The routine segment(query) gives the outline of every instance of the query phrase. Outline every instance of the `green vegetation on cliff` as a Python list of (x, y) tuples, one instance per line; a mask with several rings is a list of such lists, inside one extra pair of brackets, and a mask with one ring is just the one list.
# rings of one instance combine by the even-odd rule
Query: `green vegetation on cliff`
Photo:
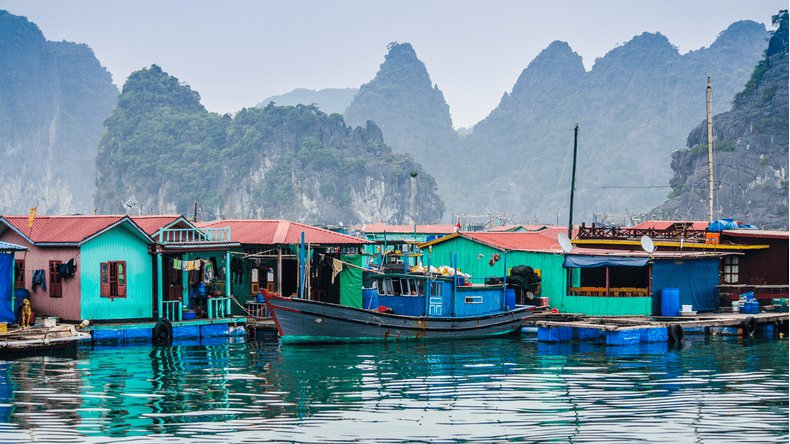
[(418, 216), (424, 222), (439, 220), (444, 207), (437, 195), (435, 182), (410, 157), (395, 154), (383, 143), (380, 130), (371, 122), (353, 129), (347, 126), (339, 114), (327, 115), (314, 106), (273, 106), (243, 109), (234, 116), (209, 113), (200, 103), (200, 95), (154, 65), (131, 75), (124, 86), (117, 108), (106, 122), (107, 131), (99, 147), (96, 206), (103, 212), (122, 212), (121, 200), (134, 194), (145, 212), (190, 212), (196, 200), (200, 204), (202, 218), (243, 217), (291, 218), (314, 223), (352, 223), (376, 221), (401, 222), (410, 220), (409, 197), (409, 172), (419, 170), (418, 189), (421, 194)]

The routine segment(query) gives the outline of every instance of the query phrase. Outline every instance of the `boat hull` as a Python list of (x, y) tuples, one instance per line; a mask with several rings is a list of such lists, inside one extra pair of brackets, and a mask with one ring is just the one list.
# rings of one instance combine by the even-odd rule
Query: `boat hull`
[(361, 342), (450, 339), (486, 337), (510, 334), (520, 330), (522, 320), (530, 314), (528, 307), (518, 307), (507, 312), (481, 316), (457, 318), (447, 317), (417, 317), (383, 313), (326, 303), (274, 296), (269, 296), (266, 300), (279, 333), (284, 343)]

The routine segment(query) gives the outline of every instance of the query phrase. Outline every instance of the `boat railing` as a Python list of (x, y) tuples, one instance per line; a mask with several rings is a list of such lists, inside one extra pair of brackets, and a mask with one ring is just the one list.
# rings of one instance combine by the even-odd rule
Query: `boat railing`
[(245, 309), (248, 316), (255, 318), (266, 318), (270, 317), (269, 311), (266, 303), (252, 302), (245, 302)]
[(162, 301), (162, 308), (163, 312), (161, 317), (170, 321), (182, 321), (182, 302), (177, 300), (172, 301)]
[(229, 297), (214, 297), (207, 299), (207, 317), (210, 319), (225, 318), (231, 316), (231, 302)]

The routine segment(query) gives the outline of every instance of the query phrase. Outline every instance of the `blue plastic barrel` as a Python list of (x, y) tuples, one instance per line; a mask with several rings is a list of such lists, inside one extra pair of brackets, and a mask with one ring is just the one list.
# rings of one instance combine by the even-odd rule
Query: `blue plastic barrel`
[(374, 309), (378, 308), (379, 304), (379, 295), (377, 289), (373, 289), (363, 288), (363, 308), (368, 309)]
[(663, 288), (661, 291), (661, 316), (678, 316), (680, 309), (680, 290), (677, 288)]
[(511, 310), (514, 309), (516, 304), (515, 289), (513, 289), (507, 288), (505, 294), (505, 298), (506, 302), (507, 310)]

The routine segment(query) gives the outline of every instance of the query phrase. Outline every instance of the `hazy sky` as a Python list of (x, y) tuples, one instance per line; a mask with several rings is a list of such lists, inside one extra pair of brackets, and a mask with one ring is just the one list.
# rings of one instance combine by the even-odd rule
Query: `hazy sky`
[(130, 72), (155, 63), (200, 93), (205, 106), (211, 111), (232, 112), (257, 103), (266, 97), (299, 88), (357, 87), (373, 78), (383, 58), (389, 41), (411, 42), (433, 80), (445, 94), (456, 127), (472, 126), (487, 115), (498, 103), (503, 93), (510, 91), (519, 74), (535, 56), (553, 40), (564, 40), (583, 57), (587, 69), (609, 50), (643, 32), (662, 32), (682, 53), (711, 44), (719, 33), (734, 21), (750, 19), (770, 25), (770, 16), (787, 7), (787, 0), (645, 1), (623, 0), (589, 1), (548, 0), (518, 1), (344, 1), (326, 0), (264, 1), (142, 0), (0, 0), (0, 8), (27, 17), (39, 26), (47, 39), (88, 43), (120, 88)]

